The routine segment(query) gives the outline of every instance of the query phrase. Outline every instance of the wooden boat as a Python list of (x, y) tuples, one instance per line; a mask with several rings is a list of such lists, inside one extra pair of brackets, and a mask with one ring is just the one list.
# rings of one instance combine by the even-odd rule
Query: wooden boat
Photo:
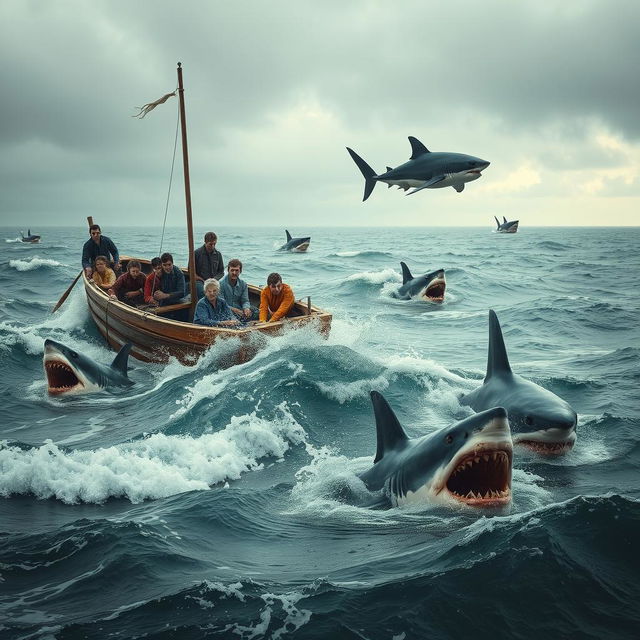
[[(220, 367), (248, 361), (264, 345), (266, 336), (280, 334), (288, 328), (299, 327), (309, 325), (324, 335), (329, 335), (332, 315), (312, 305), (308, 297), (306, 301), (297, 301), (287, 317), (278, 322), (252, 324), (239, 329), (201, 326), (190, 322), (197, 299), (195, 281), (195, 268), (192, 259), (188, 269), (182, 269), (189, 286), (191, 302), (167, 306), (138, 308), (111, 298), (82, 272), (82, 277), (90, 314), (99, 331), (116, 351), (127, 342), (132, 343), (131, 355), (139, 360), (153, 362), (165, 362), (171, 357), (175, 357), (184, 364), (193, 364), (213, 344), (223, 340), (234, 340), (230, 349), (221, 350), (224, 354)], [(182, 141), (189, 255), (194, 253), (185, 115), (181, 66), (178, 62), (178, 85)], [(120, 256), (121, 265), (125, 268), (129, 260), (138, 260), (147, 275), (151, 271), (150, 260)], [(254, 306), (259, 306), (260, 288), (249, 284), (250, 303)], [(167, 314), (184, 317), (182, 319), (169, 318)], [(90, 225), (94, 222), (89, 218)]]

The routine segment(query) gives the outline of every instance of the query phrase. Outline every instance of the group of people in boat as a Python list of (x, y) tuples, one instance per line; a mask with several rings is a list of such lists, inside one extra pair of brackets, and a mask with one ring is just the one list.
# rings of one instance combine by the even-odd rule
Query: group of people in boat
[[(267, 279), (267, 285), (261, 291), (259, 309), (250, 305), (247, 283), (239, 277), (242, 272), (242, 262), (236, 258), (229, 260), (225, 276), (222, 253), (216, 249), (217, 235), (212, 231), (205, 233), (203, 245), (195, 251), (193, 256), (198, 300), (193, 319), (194, 324), (219, 327), (238, 328), (258, 322), (277, 322), (286, 316), (295, 304), (294, 294), (290, 286), (284, 283), (279, 273), (271, 273)], [(102, 235), (99, 225), (95, 224), (90, 227), (91, 238), (83, 245), (82, 266), (87, 277), (112, 298), (140, 308), (150, 308), (177, 304), (188, 301), (185, 277), (180, 268), (174, 265), (173, 256), (167, 252), (151, 260), (151, 272), (146, 276), (139, 261), (130, 259), (126, 266), (126, 272), (122, 274), (118, 250), (115, 244), (109, 237)], [(179, 317), (171, 314), (164, 314), (169, 317)]]

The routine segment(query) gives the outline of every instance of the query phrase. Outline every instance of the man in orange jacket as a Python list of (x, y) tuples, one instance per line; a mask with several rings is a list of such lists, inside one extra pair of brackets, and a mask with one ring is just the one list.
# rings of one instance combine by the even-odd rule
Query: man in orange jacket
[(267, 286), (261, 291), (259, 321), (262, 322), (276, 322), (284, 318), (294, 305), (295, 301), (294, 294), (290, 286), (282, 282), (281, 276), (277, 273), (271, 273), (267, 279)]

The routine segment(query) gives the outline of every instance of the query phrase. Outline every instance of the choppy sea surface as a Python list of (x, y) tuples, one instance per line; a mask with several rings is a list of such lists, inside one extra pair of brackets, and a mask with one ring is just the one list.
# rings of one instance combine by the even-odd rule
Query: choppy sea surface
[[(134, 386), (127, 390), (64, 398), (48, 396), (42, 364), (43, 340), (49, 336), (108, 364), (114, 356), (91, 321), (80, 285), (53, 316), (50, 310), (78, 272), (86, 227), (31, 229), (43, 236), (40, 245), (22, 244), (16, 229), (0, 229), (0, 620), (1, 639), (54, 638), (358, 638), (398, 640), (417, 638), (636, 638), (640, 624), (640, 228), (526, 228), (513, 235), (495, 234), (488, 228), (289, 228), (293, 235), (312, 235), (308, 254), (278, 254), (285, 229), (215, 227), (224, 258), (241, 257), (246, 281), (260, 284), (276, 270), (297, 294), (334, 313), (328, 341), (307, 329), (272, 338), (252, 362), (216, 371), (216, 346), (193, 367), (131, 363)], [(545, 459), (515, 451), (512, 507), (499, 515), (422, 504), (395, 508), (384, 495), (372, 496), (356, 475), (371, 465), (377, 442), (369, 391), (382, 391), (411, 437), (437, 430), (471, 413), (457, 398), (480, 384), (486, 365), (489, 307), (499, 315), (513, 370), (564, 397), (579, 413), (576, 447), (563, 458)], [(445, 268), (448, 287), (444, 305), (392, 299), (391, 292), (400, 285), (400, 259), (416, 274)], [(151, 258), (158, 253), (161, 238), (146, 230), (102, 227), (124, 254)], [(184, 265), (187, 251), (184, 229), (168, 229), (162, 246)], [(196, 247), (207, 229), (196, 229)]]

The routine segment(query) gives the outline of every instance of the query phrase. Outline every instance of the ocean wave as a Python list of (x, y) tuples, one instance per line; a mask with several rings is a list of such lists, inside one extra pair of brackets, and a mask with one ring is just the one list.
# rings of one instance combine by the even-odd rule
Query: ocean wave
[(395, 269), (387, 268), (380, 271), (364, 272), (355, 273), (345, 278), (343, 282), (362, 282), (366, 284), (379, 285), (389, 281), (401, 282), (401, 276)]
[(13, 494), (32, 494), (39, 498), (56, 498), (68, 504), (81, 502), (102, 503), (112, 497), (124, 497), (134, 503), (195, 490), (205, 490), (216, 484), (237, 479), (244, 473), (262, 468), (260, 460), (269, 457), (282, 458), (290, 446), (305, 442), (305, 431), (291, 416), (285, 406), (280, 405), (280, 415), (271, 420), (260, 418), (254, 413), (242, 416), (232, 416), (228, 425), (220, 431), (195, 438), (154, 434), (143, 440), (90, 451), (65, 451), (49, 440), (42, 446), (25, 450), (4, 442), (0, 448), (0, 466), (4, 470), (0, 482), (0, 495), (7, 497)]
[(58, 261), (46, 258), (41, 258), (36, 256), (28, 260), (19, 259), (9, 260), (9, 267), (13, 268), (20, 272), (31, 271), (43, 268), (56, 268), (64, 265)]

